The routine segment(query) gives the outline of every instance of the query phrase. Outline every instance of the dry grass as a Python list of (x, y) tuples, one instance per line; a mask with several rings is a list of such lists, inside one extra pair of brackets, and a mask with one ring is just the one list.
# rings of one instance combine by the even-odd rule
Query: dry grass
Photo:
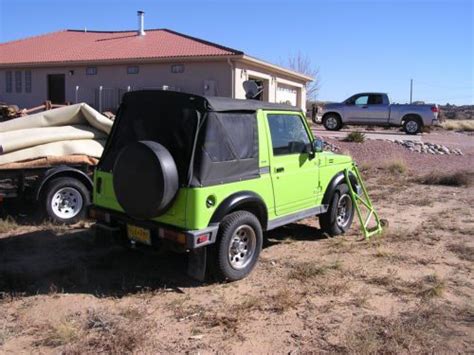
[(414, 281), (406, 281), (397, 276), (397, 272), (390, 270), (384, 275), (377, 275), (363, 279), (366, 283), (382, 287), (392, 294), (402, 296), (414, 296), (424, 300), (442, 296), (445, 289), (445, 281), (435, 274), (425, 276)]
[(464, 243), (455, 243), (447, 245), (447, 249), (455, 254), (461, 259), (472, 262), (474, 262), (474, 247), (469, 246)]
[(16, 222), (12, 217), (9, 216), (4, 219), (0, 219), (0, 233), (3, 233), (10, 232), (19, 227), (19, 226)]
[(46, 336), (40, 340), (37, 344), (50, 347), (56, 347), (73, 343), (75, 341), (79, 338), (81, 334), (81, 330), (77, 323), (73, 320), (69, 319), (65, 319), (57, 323), (49, 324), (47, 329)]
[(431, 173), (416, 179), (416, 182), (426, 185), (431, 185), (454, 186), (454, 187), (469, 186), (474, 183), (474, 173), (466, 171), (446, 172), (433, 171)]
[(399, 317), (394, 318), (369, 315), (363, 317), (360, 322), (347, 333), (343, 342), (344, 352), (359, 354), (380, 354), (417, 353), (430, 353), (442, 351), (445, 344), (442, 334), (446, 335), (447, 330), (443, 327), (443, 322), (447, 317), (445, 309), (431, 305), (424, 305), (419, 308), (411, 312), (402, 313)]
[(285, 288), (278, 291), (275, 295), (271, 296), (271, 310), (277, 313), (283, 313), (289, 310), (297, 307), (301, 300), (302, 296), (297, 294), (293, 291), (287, 288)]
[(318, 265), (312, 262), (305, 262), (290, 266), (293, 268), (288, 275), (288, 279), (295, 279), (304, 282), (308, 280), (325, 274), (331, 270), (337, 270), (341, 269), (341, 264), (338, 260), (333, 263), (324, 265)]
[(393, 174), (402, 174), (406, 172), (407, 170), (407, 164), (404, 160), (400, 159), (394, 159), (390, 161), (389, 161), (382, 167), (383, 169), (388, 171)]
[[(143, 338), (137, 327), (133, 326), (128, 319), (122, 316), (114, 315), (102, 310), (88, 310), (83, 318), (80, 314), (76, 314), (56, 323), (49, 324), (46, 332), (46, 336), (36, 343), (38, 345), (52, 347), (62, 347), (62, 353), (69, 353), (73, 354), (86, 353), (130, 353), (134, 351)], [(142, 324), (141, 327), (146, 326)]]
[(13, 336), (13, 332), (12, 329), (9, 328), (6, 323), (0, 325), (0, 346), (2, 346), (9, 338)]
[(418, 282), (415, 282), (414, 285), (415, 287), (419, 287), (420, 289), (417, 294), (420, 297), (424, 299), (428, 299), (436, 297), (440, 297), (443, 295), (445, 288), (445, 281), (435, 274), (431, 274), (433, 275), (428, 275), (423, 278)]
[(365, 142), (365, 138), (366, 138), (364, 133), (358, 131), (354, 131), (347, 134), (343, 141), (348, 142), (361, 143)]
[(474, 131), (474, 120), (447, 120), (443, 122), (442, 121), (441, 125), (444, 129), (448, 130), (463, 131)]

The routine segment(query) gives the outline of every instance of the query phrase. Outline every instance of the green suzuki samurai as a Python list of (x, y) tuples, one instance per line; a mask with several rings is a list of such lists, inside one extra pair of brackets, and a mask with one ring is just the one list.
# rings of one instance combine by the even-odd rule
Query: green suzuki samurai
[[(202, 280), (209, 269), (218, 279), (237, 280), (249, 274), (257, 262), (262, 246), (263, 232), (309, 217), (319, 215), (321, 229), (332, 235), (342, 234), (352, 225), (354, 209), (344, 174), (344, 168), (352, 169), (352, 158), (323, 151), (321, 140), (315, 140), (302, 112), (295, 107), (258, 101), (201, 96), (169, 91), (148, 90), (131, 92), (124, 95), (117, 117), (94, 176), (93, 205), (89, 213), (96, 221), (96, 238), (100, 241), (112, 240), (132, 246), (172, 247), (176, 251), (189, 252), (188, 274)], [(349, 179), (354, 190), (360, 190), (355, 175), (350, 172)]]

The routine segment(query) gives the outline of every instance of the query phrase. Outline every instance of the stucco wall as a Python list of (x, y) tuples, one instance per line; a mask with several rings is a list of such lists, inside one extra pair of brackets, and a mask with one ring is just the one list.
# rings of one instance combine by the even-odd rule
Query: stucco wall
[[(164, 85), (186, 92), (209, 95), (226, 96), (232, 96), (232, 73), (229, 63), (223, 60), (213, 62), (196, 62), (139, 64), (139, 74), (127, 74), (127, 64), (115, 65), (97, 65), (97, 75), (86, 75), (86, 66), (74, 66), (39, 68), (16, 68), (0, 69), (0, 101), (18, 105), (21, 108), (29, 108), (42, 104), (47, 98), (47, 74), (65, 74), (66, 94), (66, 101), (76, 103), (76, 87), (79, 87), (77, 91), (77, 102), (85, 102), (99, 109), (98, 102), (99, 87), (103, 85), (101, 110), (106, 110), (118, 104), (121, 96), (130, 85), (131, 90), (142, 88), (160, 88)], [(305, 111), (306, 95), (304, 82), (262, 67), (239, 61), (233, 61), (234, 71), (234, 90), (235, 98), (245, 99), (245, 92), (241, 83), (250, 78), (255, 78), (264, 81), (265, 86), (264, 99), (270, 102), (278, 102), (283, 100), (278, 92), (278, 86), (296, 89), (296, 105)], [(31, 70), (32, 76), (32, 93), (25, 93), (24, 70)], [(23, 79), (22, 93), (15, 93), (15, 70), (21, 70)], [(13, 75), (13, 93), (6, 93), (5, 72), (9, 70)], [(176, 74), (171, 72), (171, 64), (184, 64), (184, 72)]]
[[(181, 91), (199, 94), (215, 94), (219, 96), (231, 96), (231, 72), (229, 64), (223, 60), (214, 62), (199, 62), (139, 64), (139, 74), (127, 74), (127, 65), (97, 65), (97, 75), (86, 75), (86, 66), (70, 66), (58, 68), (24, 68), (20, 69), (10, 68), (0, 70), (0, 101), (15, 104), (22, 108), (40, 105), (47, 99), (47, 74), (65, 74), (66, 94), (66, 101), (76, 102), (76, 86), (80, 86), (77, 93), (79, 102), (86, 102), (92, 105), (96, 105), (99, 85), (104, 87), (103, 94), (104, 100), (115, 94), (119, 90), (109, 90), (109, 88), (120, 89), (124, 92), (129, 85), (132, 89), (143, 88), (159, 88), (165, 85), (176, 88)], [(23, 83), (22, 93), (15, 93), (15, 70), (22, 70)], [(31, 70), (32, 76), (32, 93), (25, 93), (24, 70)], [(5, 72), (9, 70), (13, 71), (13, 93), (6, 93)], [(184, 72), (175, 74), (171, 72), (171, 64), (184, 64)], [(209, 90), (204, 90), (207, 83)], [(69, 71), (73, 71), (72, 76)]]

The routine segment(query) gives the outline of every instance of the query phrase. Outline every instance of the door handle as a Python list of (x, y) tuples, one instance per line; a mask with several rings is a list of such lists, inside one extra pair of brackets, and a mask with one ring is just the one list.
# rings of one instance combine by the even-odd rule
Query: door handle
[(362, 106), (362, 108), (367, 109), (369, 107), (366, 105), (364, 106)]
[(275, 171), (276, 173), (280, 173), (284, 171), (285, 170), (284, 167), (279, 167), (275, 169)]

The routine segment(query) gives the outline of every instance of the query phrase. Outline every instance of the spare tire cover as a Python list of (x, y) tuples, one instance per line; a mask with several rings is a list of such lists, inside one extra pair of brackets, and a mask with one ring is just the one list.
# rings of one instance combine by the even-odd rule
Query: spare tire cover
[(119, 154), (114, 164), (113, 171), (113, 186), (117, 200), (120, 205), (127, 214), (133, 217), (142, 219), (153, 218), (165, 213), (170, 206), (179, 188), (179, 182), (177, 168), (174, 159), (166, 148), (157, 142), (149, 141), (139, 141), (126, 146)]

